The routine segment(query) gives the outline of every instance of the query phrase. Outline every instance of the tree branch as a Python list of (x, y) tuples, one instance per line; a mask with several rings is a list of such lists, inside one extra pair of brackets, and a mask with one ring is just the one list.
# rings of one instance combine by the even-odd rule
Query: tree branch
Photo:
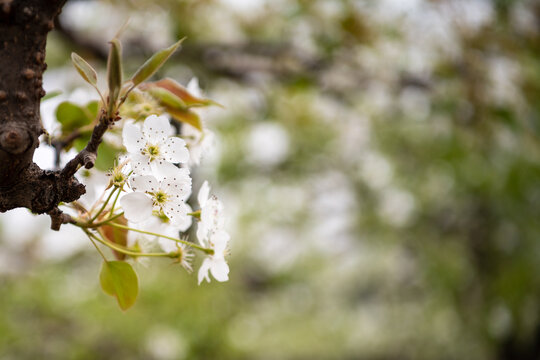
[[(32, 160), (35, 148), (40, 144), (38, 138), (43, 132), (39, 115), (40, 100), (45, 94), (42, 85), (42, 74), (46, 68), (45, 59), (46, 34), (54, 27), (54, 20), (60, 12), (66, 0), (0, 0), (0, 213), (19, 207), (25, 207), (38, 214), (47, 213), (51, 216), (52, 228), (58, 230), (62, 224), (71, 221), (70, 217), (59, 210), (57, 205), (61, 202), (71, 202), (77, 200), (86, 190), (73, 176), (76, 170), (50, 171), (40, 169)], [(104, 132), (108, 126), (101, 123), (94, 130), (92, 140), (86, 148), (87, 152), (82, 157), (86, 167), (91, 162), (88, 158), (91, 154), (95, 154)]]

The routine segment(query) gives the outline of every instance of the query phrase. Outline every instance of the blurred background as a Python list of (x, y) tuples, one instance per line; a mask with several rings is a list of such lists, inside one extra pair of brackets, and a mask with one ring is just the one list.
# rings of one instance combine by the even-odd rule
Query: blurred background
[[(163, 260), (139, 267), (141, 292), (136, 306), (125, 313), (99, 287), (100, 258), (79, 230), (65, 225), (60, 233), (49, 230), (48, 216), (33, 216), (21, 208), (0, 216), (0, 359), (540, 359), (540, 4), (534, 0), (144, 0), (68, 1), (49, 40), (44, 85), (47, 91), (62, 90), (65, 97), (91, 93), (71, 65), (69, 54), (74, 50), (104, 72), (108, 42), (128, 17), (131, 21), (122, 38), (128, 74), (155, 51), (187, 35), (183, 47), (159, 73), (185, 84), (195, 76), (208, 96), (227, 107), (208, 110), (203, 121), (217, 136), (216, 148), (193, 173), (195, 184), (209, 178), (214, 193), (224, 201), (231, 237), (230, 282), (197, 285), (196, 277)], [(54, 106), (43, 103), (44, 114)]]

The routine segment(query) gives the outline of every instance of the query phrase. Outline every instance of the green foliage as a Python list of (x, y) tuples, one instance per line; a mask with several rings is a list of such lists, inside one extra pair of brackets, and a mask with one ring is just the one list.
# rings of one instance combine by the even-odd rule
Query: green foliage
[(107, 80), (109, 92), (108, 99), (108, 110), (110, 115), (112, 116), (112, 111), (116, 109), (116, 103), (118, 99), (122, 85), (123, 70), (122, 69), (122, 48), (121, 44), (119, 40), (115, 38), (110, 43), (110, 48), (107, 65)]
[(64, 101), (57, 106), (56, 113), (56, 118), (61, 125), (63, 134), (67, 135), (74, 131), (91, 124), (96, 119), (99, 103), (95, 101), (89, 103), (85, 106), (80, 106), (72, 102)]
[(81, 57), (77, 54), (73, 52), (71, 55), (72, 61), (76, 69), (83, 79), (96, 88), (97, 84), (97, 74), (90, 64), (89, 64)]
[(150, 78), (157, 70), (163, 66), (163, 65), (175, 51), (179, 48), (181, 44), (185, 39), (185, 37), (174, 44), (167, 48), (159, 51), (152, 55), (135, 73), (130, 80), (135, 87)]
[(116, 297), (119, 305), (122, 310), (126, 310), (133, 306), (138, 296), (139, 288), (137, 275), (130, 264), (120, 261), (103, 261), (100, 277), (100, 281), (103, 291), (109, 295)]

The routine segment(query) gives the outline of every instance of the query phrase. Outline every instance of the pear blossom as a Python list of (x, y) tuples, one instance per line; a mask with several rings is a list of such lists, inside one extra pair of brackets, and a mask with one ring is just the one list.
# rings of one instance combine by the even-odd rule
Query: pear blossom
[[(186, 232), (192, 224), (192, 217), (188, 216), (184, 217), (182, 222), (173, 224), (168, 217), (163, 214), (157, 214), (154, 210), (154, 216), (143, 222), (138, 224), (138, 227), (142, 230), (167, 236), (177, 238), (181, 232)], [(162, 250), (166, 252), (176, 252), (177, 248), (178, 242), (162, 237), (152, 237), (152, 240), (157, 241)], [(192, 212), (190, 205), (185, 203), (188, 213)]]
[(214, 233), (209, 246), (215, 253), (205, 258), (199, 269), (198, 276), (198, 285), (204, 280), (211, 282), (208, 273), (209, 271), (216, 280), (220, 282), (228, 281), (229, 267), (225, 260), (225, 256), (227, 252), (227, 245), (230, 238), (228, 234), (224, 230)]
[(229, 267), (225, 260), (225, 256), (230, 238), (229, 234), (225, 230), (225, 220), (223, 214), (223, 204), (213, 195), (209, 197), (210, 189), (208, 182), (205, 181), (201, 187), (198, 194), (198, 201), (201, 207), (201, 215), (197, 230), (197, 238), (202, 246), (212, 249), (214, 253), (206, 258), (203, 262), (198, 273), (198, 281), (199, 285), (205, 278), (209, 283), (210, 279), (208, 273), (209, 271), (217, 281), (223, 282), (228, 280)]
[(203, 157), (211, 150), (214, 145), (215, 139), (214, 133), (209, 130), (205, 128), (201, 131), (188, 124), (184, 124), (182, 131), (182, 137), (186, 142), (186, 146), (188, 147), (190, 156), (189, 163), (188, 161), (189, 166), (199, 165)]
[(120, 200), (120, 204), (124, 210), (124, 216), (130, 221), (136, 223), (144, 221), (151, 217), (154, 208), (171, 220), (171, 224), (185, 224), (187, 215), (191, 210), (185, 203), (186, 198), (188, 197), (191, 191), (191, 180), (187, 169), (177, 169), (175, 176), (164, 177), (162, 181), (158, 181), (154, 176), (150, 175), (136, 176), (130, 179), (130, 184), (133, 192), (123, 196)]
[(144, 122), (142, 131), (137, 125), (131, 124), (126, 124), (123, 129), (123, 143), (129, 154), (130, 159), (133, 172), (138, 175), (158, 175), (164, 167), (170, 167), (171, 163), (186, 163), (189, 159), (189, 154), (184, 140), (180, 138), (172, 136), (172, 130), (169, 120), (164, 116), (150, 115)]
[(213, 233), (222, 230), (224, 230), (225, 220), (223, 213), (223, 204), (215, 195), (209, 196), (210, 188), (207, 181), (205, 181), (199, 191), (197, 199), (201, 208), (200, 222), (198, 224), (197, 233), (197, 237), (201, 243), (207, 242), (211, 238)]
[[(199, 165), (205, 154), (211, 149), (214, 144), (215, 138), (214, 134), (204, 126), (204, 118), (203, 121), (203, 127), (202, 131), (186, 123), (182, 130), (182, 136), (186, 143), (189, 150), (190, 157), (188, 166)], [(198, 78), (194, 77), (189, 82), (187, 86), (187, 91), (196, 97), (203, 97), (203, 93), (199, 85)], [(203, 118), (207, 110), (204, 108), (192, 108), (192, 111), (196, 112)]]

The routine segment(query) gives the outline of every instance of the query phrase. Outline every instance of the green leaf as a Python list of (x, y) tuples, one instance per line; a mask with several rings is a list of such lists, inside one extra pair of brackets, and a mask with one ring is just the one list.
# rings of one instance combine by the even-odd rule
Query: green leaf
[[(91, 136), (91, 131), (88, 131), (90, 132), (84, 134), (78, 138), (74, 140), (73, 145), (74, 149), (79, 152), (85, 148), (87, 144), (90, 140)], [(98, 150), (99, 152), (99, 147)]]
[(118, 261), (105, 261), (102, 266), (100, 276), (101, 287), (106, 294), (116, 297), (117, 300), (120, 307), (124, 311), (132, 307), (135, 302), (138, 295), (139, 288), (137, 275), (129, 263)]
[(149, 89), (157, 87), (163, 89), (167, 90), (175, 95), (183, 101), (187, 107), (200, 107), (209, 106), (213, 105), (223, 107), (222, 105), (210, 99), (200, 98), (193, 95), (183, 86), (172, 79), (166, 78), (161, 80), (147, 84), (143, 89)]
[(171, 46), (165, 49), (160, 50), (154, 54), (138, 69), (132, 77), (131, 80), (134, 86), (138, 85), (153, 75), (168, 59), (177, 49), (184, 40), (186, 38), (183, 38)]
[(164, 105), (165, 110), (172, 116), (174, 120), (186, 123), (194, 127), (202, 132), (203, 130), (203, 125), (201, 120), (199, 116), (194, 112), (187, 109), (177, 109)]
[(66, 101), (64, 101), (57, 106), (56, 113), (56, 118), (60, 123), (62, 128), (62, 132), (64, 135), (73, 131), (92, 122), (93, 118), (88, 112), (88, 110), (76, 104)]
[(187, 109), (186, 104), (178, 97), (170, 91), (163, 88), (156, 87), (152, 87), (148, 89), (148, 93), (158, 100), (162, 105), (172, 107), (176, 109), (184, 110)]
[(92, 101), (88, 103), (87, 102), (86, 109), (87, 109), (91, 119), (95, 119), (97, 117), (100, 107), (99, 101)]
[(112, 112), (115, 108), (122, 84), (122, 49), (121, 44), (119, 40), (115, 38), (110, 41), (111, 47), (109, 53), (107, 67), (107, 74), (109, 93), (109, 112)]
[(121, 150), (117, 148), (106, 142), (102, 142), (98, 148), (97, 157), (95, 163), (95, 168), (101, 171), (107, 171), (114, 167), (114, 162), (117, 156)]
[(78, 72), (82, 78), (95, 87), (97, 86), (97, 74), (90, 64), (84, 60), (84, 59), (74, 52), (72, 52), (71, 57), (73, 64)]

